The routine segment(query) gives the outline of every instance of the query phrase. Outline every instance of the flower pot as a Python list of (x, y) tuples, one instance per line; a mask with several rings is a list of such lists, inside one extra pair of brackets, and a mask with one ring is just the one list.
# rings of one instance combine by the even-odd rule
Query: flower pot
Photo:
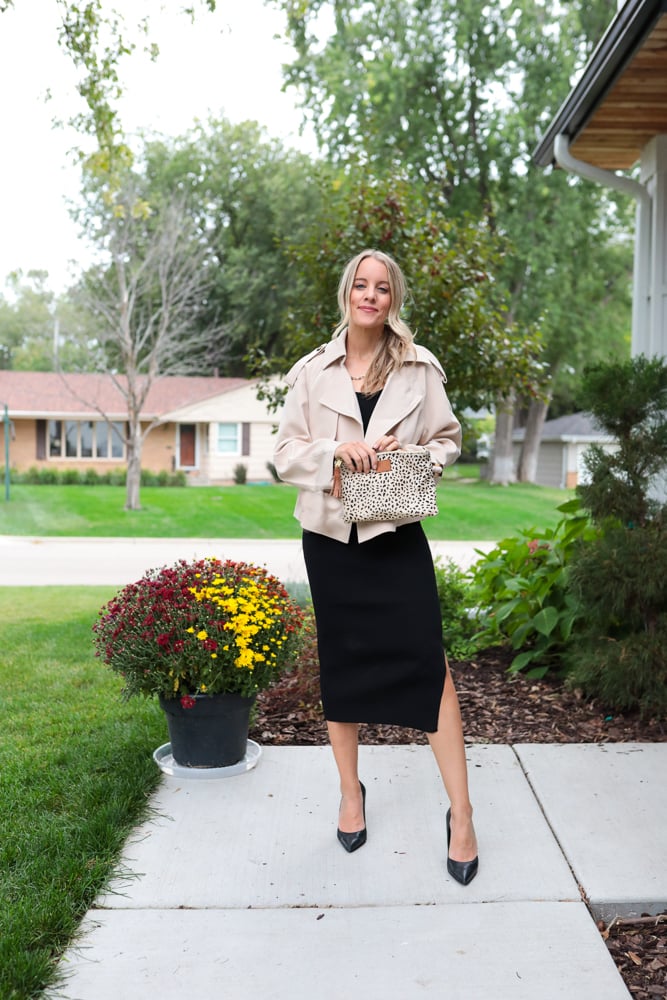
[(250, 714), (255, 698), (231, 694), (199, 695), (186, 699), (192, 707), (184, 707), (179, 698), (167, 699), (160, 696), (160, 704), (166, 714), (173, 760), (179, 765), (189, 767), (222, 767), (232, 765), (242, 760), (246, 752)]

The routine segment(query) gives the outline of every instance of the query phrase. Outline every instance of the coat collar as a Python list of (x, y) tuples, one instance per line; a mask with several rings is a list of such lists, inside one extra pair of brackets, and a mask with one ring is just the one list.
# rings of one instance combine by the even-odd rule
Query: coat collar
[[(375, 407), (365, 436), (367, 440), (374, 440), (396, 427), (424, 398), (423, 365), (409, 362), (399, 371), (390, 376)], [(355, 420), (359, 425), (361, 433), (362, 423), (355, 391), (344, 364), (346, 352), (346, 333), (344, 331), (329, 344), (323, 353), (323, 366), (316, 384), (320, 403), (332, 410)]]

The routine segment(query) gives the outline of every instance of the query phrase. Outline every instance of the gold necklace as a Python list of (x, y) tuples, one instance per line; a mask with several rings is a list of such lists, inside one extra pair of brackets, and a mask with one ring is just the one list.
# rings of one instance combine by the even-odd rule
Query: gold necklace
[(360, 381), (364, 379), (367, 373), (365, 371), (362, 375), (358, 376), (353, 376), (349, 375), (350, 379), (353, 381)]

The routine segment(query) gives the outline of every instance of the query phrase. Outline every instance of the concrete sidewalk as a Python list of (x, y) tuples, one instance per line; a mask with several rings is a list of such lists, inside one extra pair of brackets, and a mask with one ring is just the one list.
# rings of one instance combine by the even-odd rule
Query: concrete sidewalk
[(664, 797), (667, 744), (476, 746), (467, 748), (480, 849), (480, 875), (464, 889), (446, 874), (445, 798), (430, 749), (422, 746), (362, 746), (359, 769), (367, 788), (368, 844), (350, 856), (336, 842), (337, 777), (328, 747), (265, 747), (255, 768), (233, 777), (194, 781), (165, 775), (152, 803), (155, 817), (138, 828), (125, 849), (120, 875), (83, 921), (81, 936), (61, 961), (64, 985), (48, 994), (49, 1000), (182, 1000), (248, 1000), (337, 1000), (341, 997), (410, 1000), (426, 996), (456, 1000), (625, 1000), (630, 996), (581, 897), (584, 892), (595, 914), (658, 912), (667, 906), (667, 803)]
[[(415, 1000), (425, 996), (455, 1000), (628, 1000), (629, 994), (604, 945), (584, 898), (597, 918), (667, 910), (667, 818), (667, 744), (473, 746), (467, 752), (480, 849), (480, 875), (464, 888), (446, 874), (445, 798), (428, 746), (363, 746), (360, 752), (361, 774), (367, 788), (368, 845), (348, 856), (336, 841), (337, 775), (327, 747), (265, 747), (255, 767), (231, 778), (164, 777), (152, 801), (153, 816), (128, 841), (115, 881), (84, 918), (79, 937), (61, 961), (64, 986), (48, 993), (47, 1000), (248, 1000), (340, 1000)], [(149, 568), (209, 555), (262, 564), (286, 583), (306, 580), (300, 542), (210, 539), (82, 539), (0, 537), (0, 587), (70, 584), (120, 586), (139, 578)], [(494, 542), (431, 543), (434, 554), (468, 567)]]
[[(79, 585), (104, 585), (121, 586), (139, 579), (148, 569), (172, 564), (181, 559), (196, 559), (208, 556), (263, 565), (285, 583), (305, 581), (306, 577), (300, 540), (131, 538), (41, 537), (0, 535), (0, 586)], [(480, 558), (479, 551), (488, 552), (495, 546), (494, 542), (461, 541), (457, 542), (431, 542), (433, 555), (451, 559), (462, 568), (467, 568)]]

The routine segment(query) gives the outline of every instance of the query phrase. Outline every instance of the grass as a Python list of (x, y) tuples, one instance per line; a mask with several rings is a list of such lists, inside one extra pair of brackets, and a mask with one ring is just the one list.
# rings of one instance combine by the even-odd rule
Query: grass
[[(293, 515), (296, 490), (290, 486), (270, 484), (199, 488), (170, 488), (146, 487), (141, 490), (142, 510), (124, 511), (125, 493), (123, 487), (49, 486), (13, 485), (10, 501), (0, 504), (0, 534), (29, 536), (271, 538), (297, 539), (301, 530)], [(440, 515), (424, 522), (426, 533), (433, 540), (497, 540), (515, 534), (524, 527), (552, 528), (561, 517), (555, 508), (571, 497), (571, 492), (525, 484), (502, 487), (491, 486), (485, 481), (462, 475), (468, 468), (454, 466), (438, 489)]]
[(141, 702), (121, 703), (118, 679), (94, 658), (90, 630), (98, 609), (115, 591), (108, 588), (42, 588), (0, 589), (0, 674), (3, 680), (0, 701), (0, 984), (2, 1000), (29, 1000), (53, 980), (56, 960), (76, 932), (79, 922), (108, 879), (127, 834), (145, 814), (147, 798), (161, 776), (152, 759), (153, 750), (166, 740), (166, 726), (157, 704)]

